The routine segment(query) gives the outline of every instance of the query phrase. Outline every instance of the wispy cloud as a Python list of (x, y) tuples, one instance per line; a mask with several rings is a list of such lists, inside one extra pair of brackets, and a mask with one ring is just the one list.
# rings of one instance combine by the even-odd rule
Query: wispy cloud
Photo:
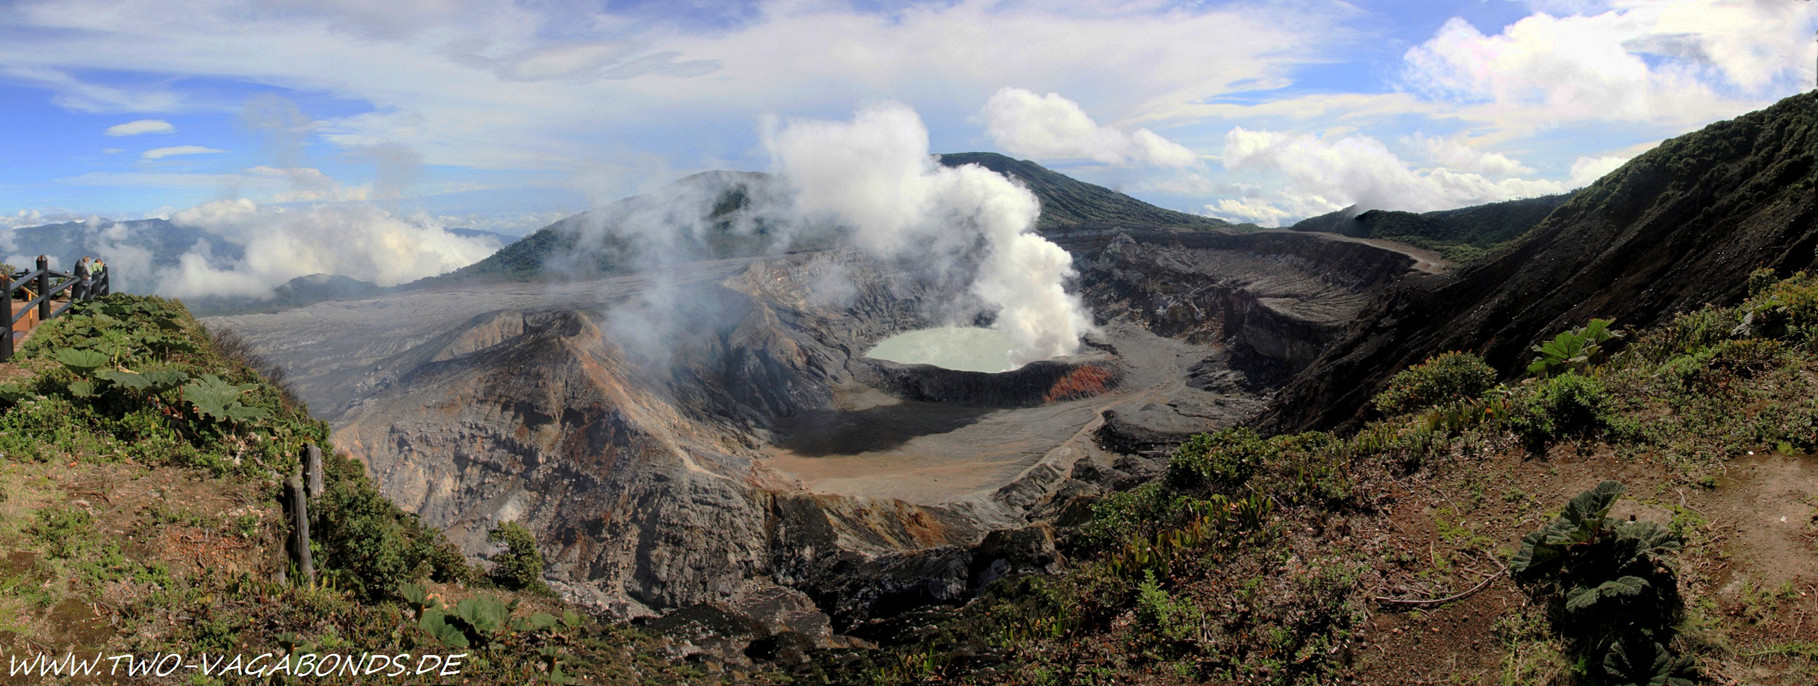
[[(259, 161), (292, 177), (280, 192), (236, 155), (188, 159), (194, 170), (232, 179), (260, 197), (396, 199), (457, 180), (504, 186), (534, 175), (570, 178), (604, 201), (635, 188), (643, 178), (596, 190), (593, 171), (626, 159), (660, 158), (663, 172), (762, 165), (754, 124), (767, 114), (830, 118), (868, 101), (899, 100), (921, 112), (937, 150), (993, 147), (1120, 188), (1154, 189), (1148, 199), (1178, 207), (1229, 206), (1261, 218), (1387, 195), (1362, 190), (1393, 187), (1404, 205), (1422, 207), (1577, 184), (1634, 145), (1739, 114), (1810, 85), (1810, 38), (1818, 23), (1818, 2), (1580, 0), (1527, 2), (1528, 16), (1508, 21), (1508, 5), (1384, 3), (1176, 3), (1151, 0), (964, 0), (924, 3), (776, 0), (703, 9), (691, 3), (648, 3), (630, 8), (489, 0), (377, 3), (348, 0), (30, 0), (0, 10), (0, 82), (28, 87), (67, 111), (121, 116), (109, 135), (169, 133), (175, 120), (195, 142), (242, 151), (229, 134), (252, 128), (271, 148)], [(1212, 164), (1237, 129), (1280, 137), (1241, 165)], [(1326, 159), (1336, 153), (1351, 176), (1296, 170), (1296, 159)], [(215, 150), (197, 145), (148, 150), (141, 162)], [(45, 185), (94, 171), (92, 159), (46, 175)], [(331, 188), (315, 183), (303, 169), (325, 169), (351, 180)]]
[(154, 148), (141, 153), (141, 158), (145, 160), (158, 160), (166, 157), (223, 153), (228, 152), (224, 150), (194, 145), (183, 145)]
[(150, 119), (141, 119), (108, 127), (104, 132), (105, 136), (116, 137), (129, 136), (147, 134), (167, 134), (175, 132), (175, 127), (167, 121)]

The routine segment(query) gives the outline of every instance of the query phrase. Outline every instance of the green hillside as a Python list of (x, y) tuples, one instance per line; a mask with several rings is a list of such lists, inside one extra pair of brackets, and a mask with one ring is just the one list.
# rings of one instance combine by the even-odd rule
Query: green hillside
[[(183, 683), (284, 683), (272, 671), (375, 654), (407, 654), (413, 671), (426, 655), (466, 654), (453, 679), (437, 671), (385, 683), (603, 683), (722, 683), (660, 657), (664, 642), (602, 624), (551, 596), (541, 582), (542, 559), (521, 528), (500, 527), (508, 548), (484, 567), (471, 565), (442, 536), (381, 496), (357, 460), (327, 454), (324, 492), (311, 501), (309, 524), (319, 581), (309, 585), (285, 553), (291, 529), (281, 499), (283, 478), (296, 470), (305, 444), (327, 445), (328, 427), (269, 379), (235, 339), (212, 336), (179, 305), (164, 299), (117, 294), (77, 305), (73, 313), (38, 327), (13, 363), (0, 363), (0, 653), (5, 683), (64, 682), (42, 675), (49, 661), (132, 654), (137, 662), (165, 653), (218, 658), (212, 670), (232, 669), (231, 656), (241, 656), (240, 671), (209, 678), (185, 669)], [(119, 683), (126, 671), (117, 676), (75, 683)]]
[(1749, 276), (1763, 266), (1783, 275), (1812, 266), (1818, 241), (1818, 164), (1818, 95), (1800, 94), (1768, 107), (1664, 142), (1580, 191), (1504, 249), (1441, 278), (1406, 282), (1358, 320), (1344, 338), (1276, 395), (1265, 421), (1281, 431), (1357, 424), (1370, 398), (1393, 371), (1447, 350), (1474, 350), (1499, 369), (1513, 366), (1544, 333), (1580, 325), (1598, 315), (1628, 326), (1647, 326), (1704, 303), (1733, 304), (1746, 295)]
[(1442, 252), (1447, 258), (1456, 262), (1468, 262), (1481, 257), (1497, 246), (1513, 240), (1531, 229), (1555, 209), (1573, 198), (1572, 192), (1556, 195), (1494, 203), (1456, 209), (1417, 213), (1401, 211), (1370, 210), (1359, 213), (1350, 208), (1306, 219), (1288, 228), (1299, 231), (1319, 231), (1350, 236), (1395, 240)]

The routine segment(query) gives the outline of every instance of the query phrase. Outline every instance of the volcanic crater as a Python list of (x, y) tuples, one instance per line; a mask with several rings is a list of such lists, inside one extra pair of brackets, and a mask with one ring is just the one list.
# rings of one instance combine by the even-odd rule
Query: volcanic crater
[(702, 604), (736, 605), (741, 597), (794, 598), (791, 611), (819, 612), (841, 632), (921, 604), (961, 602), (997, 573), (1051, 570), (1061, 563), (1046, 523), (1097, 494), (1136, 484), (1162, 469), (1161, 446), (1256, 413), (1275, 384), (1324, 350), (1381, 287), (1442, 268), (1433, 256), (1405, 247), (1315, 234), (1080, 223), (1045, 233), (1075, 259), (1077, 291), (1097, 319), (1077, 354), (988, 373), (867, 357), (881, 340), (950, 323), (941, 306), (957, 299), (953, 287), (843, 249), (691, 262), (642, 273), (568, 282), (455, 284), (284, 312), (212, 319), (210, 325), (233, 329), (286, 371), (303, 400), (335, 427), (336, 447), (364, 460), (387, 494), (474, 555), (491, 552), (484, 534), (501, 519), (523, 521), (542, 541), (553, 583), (568, 596), (622, 616), (649, 615)]

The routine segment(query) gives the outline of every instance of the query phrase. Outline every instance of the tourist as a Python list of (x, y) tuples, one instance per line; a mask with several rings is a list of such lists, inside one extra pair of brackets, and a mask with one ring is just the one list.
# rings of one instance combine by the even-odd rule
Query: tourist
[(90, 257), (85, 255), (75, 264), (72, 275), (77, 281), (71, 293), (71, 300), (79, 300), (86, 297), (91, 282), (90, 267)]

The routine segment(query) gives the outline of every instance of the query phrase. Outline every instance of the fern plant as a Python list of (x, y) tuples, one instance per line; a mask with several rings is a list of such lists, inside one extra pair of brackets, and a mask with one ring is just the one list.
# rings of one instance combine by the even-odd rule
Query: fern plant
[(1549, 607), (1557, 630), (1575, 645), (1591, 668), (1602, 672), (1604, 682), (1622, 684), (1690, 684), (1683, 678), (1689, 664), (1667, 648), (1682, 607), (1675, 574), (1667, 560), (1683, 546), (1679, 537), (1668, 529), (1650, 521), (1612, 521), (1607, 514), (1625, 490), (1620, 482), (1606, 481), (1572, 499), (1557, 518), (1525, 536), (1508, 566), (1514, 579)]

